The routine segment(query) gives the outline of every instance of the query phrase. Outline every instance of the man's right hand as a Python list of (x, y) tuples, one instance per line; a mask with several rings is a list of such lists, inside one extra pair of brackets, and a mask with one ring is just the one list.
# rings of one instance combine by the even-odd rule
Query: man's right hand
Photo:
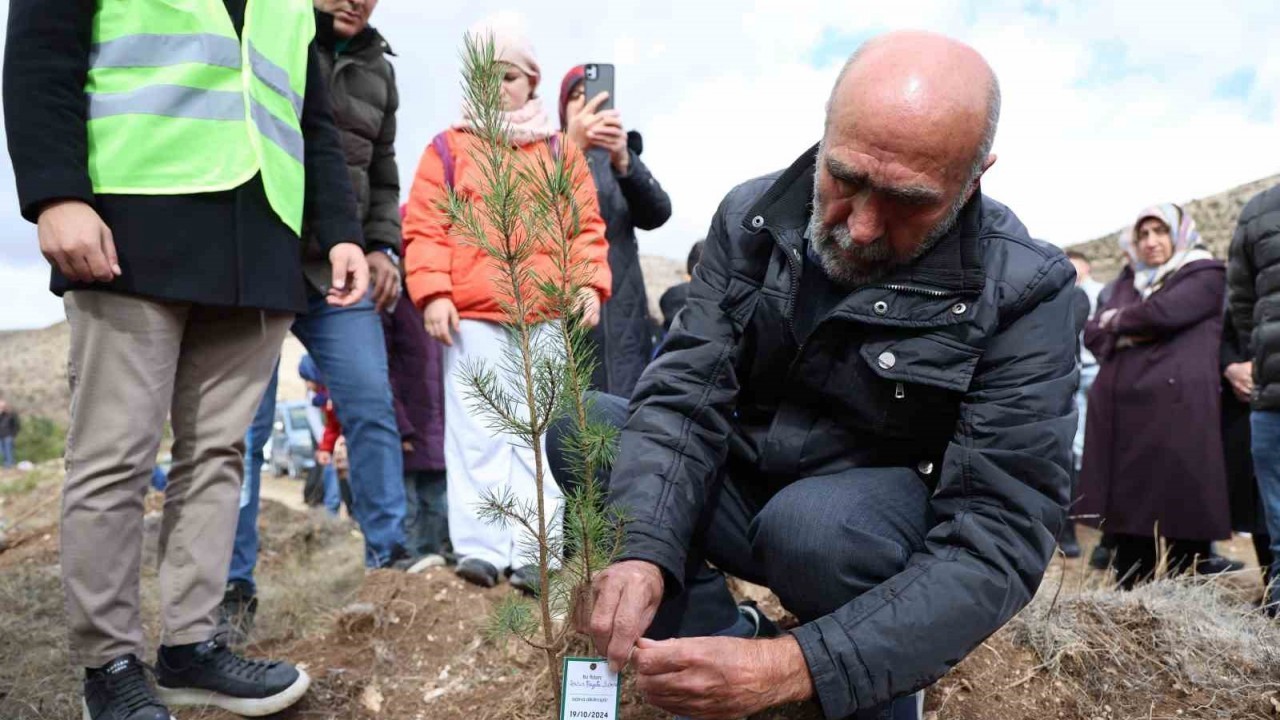
[(593, 605), (586, 628), (579, 626), (576, 630), (590, 635), (598, 652), (607, 658), (610, 666), (616, 673), (625, 667), (637, 642), (649, 627), (658, 609), (664, 593), (664, 581), (661, 570), (649, 561), (627, 560), (612, 565), (597, 575), (593, 584)]
[(451, 299), (446, 296), (441, 296), (429, 301), (424, 309), (424, 322), (427, 332), (435, 339), (447, 346), (453, 347), (452, 334), (459, 329), (459, 317), (456, 307)]
[(108, 282), (122, 274), (111, 232), (93, 208), (80, 200), (65, 200), (48, 204), (38, 216), (38, 235), (41, 252), (69, 281), (77, 283)]

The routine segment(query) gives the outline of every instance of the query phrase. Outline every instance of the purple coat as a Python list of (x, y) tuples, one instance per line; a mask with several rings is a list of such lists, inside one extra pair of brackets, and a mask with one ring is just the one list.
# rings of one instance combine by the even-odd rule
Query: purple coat
[(389, 374), (398, 426), (403, 440), (412, 443), (413, 450), (404, 454), (404, 471), (439, 471), (445, 469), (444, 434), (443, 347), (426, 333), (421, 313), (415, 308), (407, 292), (403, 292), (392, 309), (381, 314), (387, 350)]
[[(1089, 395), (1084, 456), (1080, 480), (1081, 500), (1074, 514), (1099, 516), (1106, 531), (1153, 537), (1155, 528), (1165, 538), (1196, 540), (1226, 539), (1230, 535), (1227, 485), (1219, 424), (1221, 387), (1219, 361), (1225, 287), (1225, 266), (1215, 259), (1188, 263), (1144, 302), (1134, 287), (1134, 272), (1126, 267), (1116, 282), (1111, 296), (1085, 328), (1085, 343), (1100, 361), (1100, 371)], [(1100, 314), (1110, 309), (1121, 310), (1109, 329), (1099, 327)], [(1144, 339), (1126, 349), (1116, 347), (1122, 335)]]

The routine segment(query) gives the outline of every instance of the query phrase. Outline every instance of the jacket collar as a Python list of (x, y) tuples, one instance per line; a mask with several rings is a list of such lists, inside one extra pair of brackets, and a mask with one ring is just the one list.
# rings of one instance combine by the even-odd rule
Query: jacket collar
[[(369, 25), (347, 43), (343, 50), (342, 55), (375, 58), (384, 55), (396, 56), (394, 52), (387, 41), (373, 26)], [(334, 52), (339, 43), (338, 39), (335, 34), (331, 40), (334, 45), (324, 48), (330, 53)]]
[[(878, 284), (902, 284), (921, 285), (965, 295), (978, 295), (984, 288), (986, 273), (983, 263), (982, 230), (984, 198), (979, 188), (962, 209), (954, 228), (923, 256), (896, 270)], [(818, 148), (816, 144), (795, 161), (752, 206), (743, 220), (743, 228), (751, 233), (768, 229), (777, 242), (802, 252), (803, 234), (809, 223)]]

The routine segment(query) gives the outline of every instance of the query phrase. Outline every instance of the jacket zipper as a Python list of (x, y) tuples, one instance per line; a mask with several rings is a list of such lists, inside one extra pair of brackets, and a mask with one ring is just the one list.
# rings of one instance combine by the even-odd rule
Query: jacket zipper
[[(788, 314), (787, 318), (788, 328), (793, 338), (796, 337), (794, 322), (795, 303), (797, 298), (799, 277), (799, 250), (793, 246), (784, 251), (791, 273), (790, 293), (788, 303)], [(805, 342), (801, 341), (798, 350), (803, 351)], [(797, 358), (801, 354), (797, 351)]]
[(882, 284), (875, 286), (896, 291), (923, 295), (931, 297), (939, 298), (948, 297), (954, 293), (944, 291), (930, 288), (926, 288), (896, 284)]

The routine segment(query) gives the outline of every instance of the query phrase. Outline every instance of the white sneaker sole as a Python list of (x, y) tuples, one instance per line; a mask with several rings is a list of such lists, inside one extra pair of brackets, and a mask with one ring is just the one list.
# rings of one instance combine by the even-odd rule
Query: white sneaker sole
[[(86, 702), (82, 700), (83, 720), (92, 720), (92, 717)], [(176, 720), (171, 714), (170, 716), (170, 720)]]
[(247, 717), (259, 717), (280, 712), (290, 707), (300, 700), (308, 689), (311, 681), (306, 672), (299, 669), (299, 676), (292, 685), (273, 696), (253, 699), (233, 697), (206, 690), (183, 688), (167, 688), (157, 685), (156, 694), (160, 701), (170, 707), (217, 707), (232, 713)]
[(444, 557), (438, 554), (428, 554), (419, 560), (406, 571), (410, 574), (418, 574), (423, 573), (426, 569), (434, 567), (442, 567), (446, 565), (446, 561)]

